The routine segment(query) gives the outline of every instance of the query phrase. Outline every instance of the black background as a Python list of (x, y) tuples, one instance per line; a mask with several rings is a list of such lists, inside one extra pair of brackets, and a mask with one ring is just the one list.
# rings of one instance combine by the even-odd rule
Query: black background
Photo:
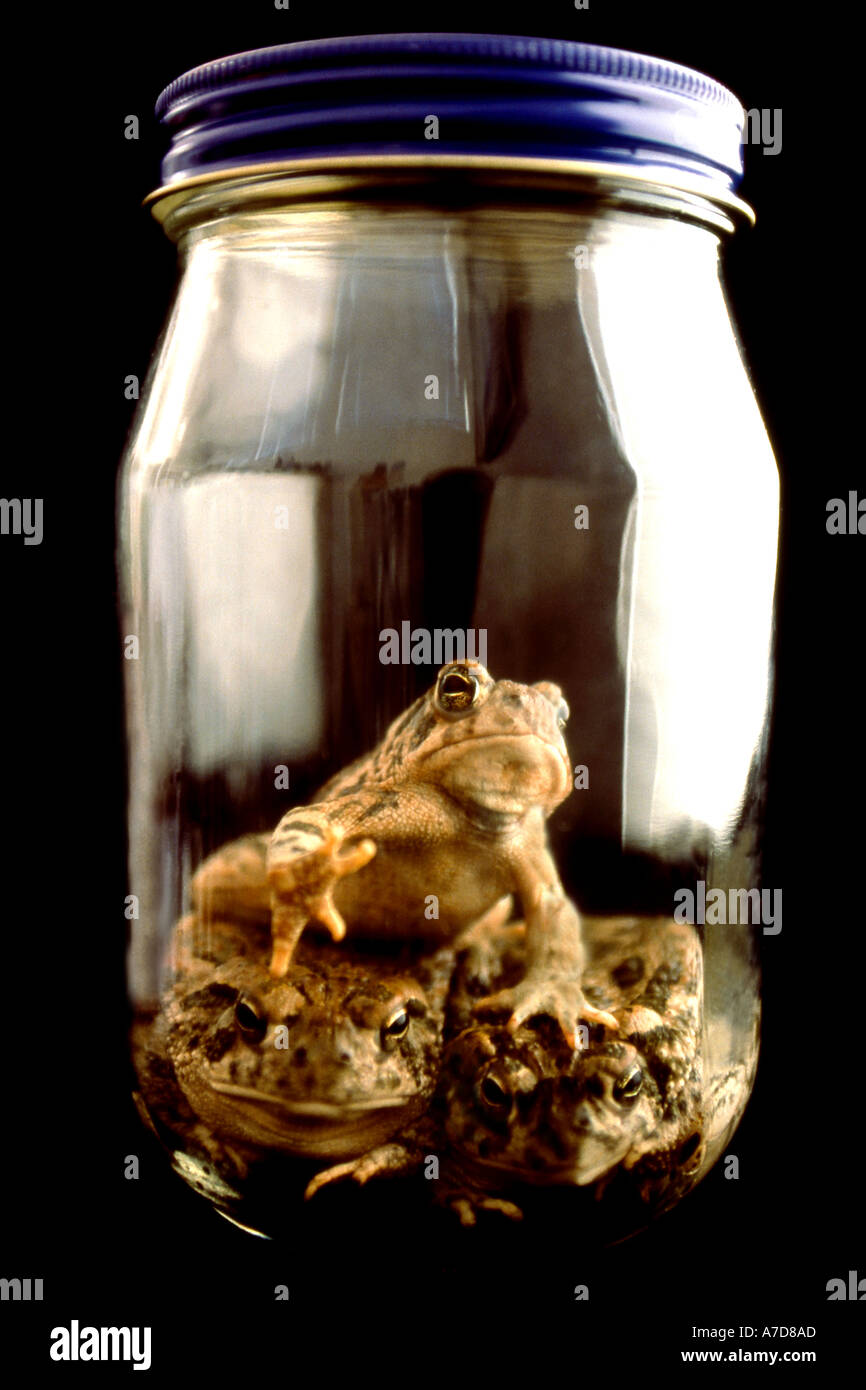
[[(852, 41), (848, 12), (836, 3), (798, 12), (778, 3), (725, 6), (592, 0), (587, 12), (562, 3), (417, 7), (241, 4), (154, 0), (145, 7), (96, 5), (81, 13), (43, 16), (8, 61), (6, 340), (8, 355), (2, 495), (45, 498), (43, 545), (0, 539), (2, 586), (4, 875), (2, 1114), (2, 1276), (44, 1278), (45, 1302), (0, 1309), (2, 1352), (57, 1376), (130, 1374), (130, 1367), (60, 1366), (48, 1360), (49, 1329), (70, 1322), (153, 1326), (155, 1377), (198, 1377), (201, 1383), (334, 1374), (343, 1355), (374, 1379), (471, 1379), (527, 1348), (535, 1377), (666, 1370), (693, 1346), (691, 1326), (814, 1325), (812, 1342), (755, 1342), (761, 1349), (816, 1348), (822, 1376), (856, 1354), (862, 1309), (826, 1299), (827, 1280), (866, 1266), (862, 1237), (863, 986), (861, 681), (863, 537), (826, 534), (826, 501), (866, 485), (859, 425), (859, 123), (840, 61)], [(438, 1237), (379, 1211), (359, 1227), (337, 1203), (284, 1247), (233, 1230), (181, 1184), (147, 1143), (128, 1098), (124, 979), (124, 779), (120, 657), (115, 613), (114, 482), (133, 408), (122, 396), (125, 375), (143, 375), (174, 281), (174, 252), (140, 202), (158, 180), (162, 138), (150, 113), (159, 90), (187, 67), (249, 47), (334, 34), (446, 29), (584, 38), (679, 60), (724, 81), (747, 107), (783, 109), (783, 148), (776, 157), (749, 147), (743, 194), (759, 214), (726, 248), (728, 287), (783, 480), (777, 683), (765, 884), (784, 889), (784, 931), (764, 941), (764, 1039), (756, 1092), (728, 1151), (740, 1156), (740, 1180), (725, 1181), (721, 1165), (660, 1225), (616, 1249), (592, 1251), (578, 1229), (483, 1226)], [(695, 677), (737, 681), (737, 654), (694, 651)], [(124, 1180), (124, 1157), (141, 1155), (141, 1179)], [(140, 141), (123, 139), (124, 116), (140, 116)], [(275, 1284), (289, 1285), (289, 1303), (274, 1302)], [(573, 1301), (578, 1283), (589, 1284), (589, 1303)]]

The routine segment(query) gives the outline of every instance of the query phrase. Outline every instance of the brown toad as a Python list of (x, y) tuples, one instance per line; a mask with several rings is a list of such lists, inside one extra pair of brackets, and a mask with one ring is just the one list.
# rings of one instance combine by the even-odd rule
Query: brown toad
[(137, 1051), (145, 1105), (164, 1128), (195, 1144), (222, 1172), (243, 1177), (250, 1162), (275, 1153), (332, 1160), (357, 1155), (384, 1142), (426, 1108), (435, 1087), (448, 982), (454, 955), (447, 947), (422, 958), (405, 948), (399, 960), (304, 940), (287, 976), (275, 978), (268, 969), (268, 934), (257, 927), (213, 920), (205, 923), (193, 913), (175, 928), (172, 955), (176, 979), (154, 1021), (139, 1032)]
[[(443, 666), (433, 687), (392, 723), (379, 747), (330, 780), (311, 804), (288, 811), (275, 830), (266, 856), (273, 938), (272, 973), (285, 976), (307, 923), (318, 920), (338, 942), (347, 932), (387, 938), (452, 940), (506, 894), (518, 894), (526, 921), (525, 973), (495, 1003), (509, 1008), (512, 1029), (536, 1012), (550, 1012), (571, 1038), (581, 1017), (613, 1025), (610, 1016), (586, 1003), (579, 984), (583, 957), (579, 919), (575, 916), (551, 950), (551, 917), (544, 905), (563, 891), (547, 842), (546, 820), (570, 792), (572, 774), (562, 731), (569, 712), (559, 687), (545, 680), (529, 687), (509, 680), (494, 681), (479, 662), (463, 661)], [(219, 853), (201, 867), (192, 886), (198, 903), (224, 904), (234, 891)], [(231, 879), (249, 911), (261, 914), (264, 894), (241, 874)]]
[[(572, 1053), (545, 1023), (511, 1032), (501, 1026), (466, 1024), (472, 994), (489, 986), (484, 969), (480, 982), (472, 967), (459, 971), (452, 987), (451, 1030), (460, 1029), (446, 1046), (441, 1068), (438, 1106), (442, 1116), (442, 1138), (459, 1185), (449, 1199), (466, 1222), (473, 1220), (474, 1205), (489, 1205), (484, 1195), (525, 1183), (588, 1186), (620, 1169), (637, 1169), (646, 1194), (666, 1181), (694, 1174), (702, 1156), (701, 1032), (702, 953), (695, 929), (664, 918), (584, 918), (584, 929), (591, 960), (583, 980), (588, 993), (612, 1010), (618, 1024), (615, 1036), (591, 1040), (583, 1050)], [(512, 946), (499, 953), (501, 976), (507, 980), (520, 963), (519, 933), (510, 928)], [(555, 909), (566, 914), (573, 910), (565, 899)], [(488, 951), (484, 966), (496, 958)]]

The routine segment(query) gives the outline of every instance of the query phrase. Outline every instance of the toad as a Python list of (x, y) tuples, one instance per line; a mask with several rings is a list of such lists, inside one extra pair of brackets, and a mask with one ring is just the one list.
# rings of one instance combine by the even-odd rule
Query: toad
[[(472, 1222), (477, 1196), (518, 1185), (566, 1183), (581, 1187), (608, 1180), (616, 1169), (635, 1173), (646, 1199), (666, 1181), (694, 1175), (703, 1157), (703, 1109), (701, 1088), (702, 960), (700, 940), (692, 927), (663, 918), (587, 918), (583, 920), (591, 960), (584, 979), (585, 989), (611, 1009), (618, 1022), (615, 1034), (589, 1040), (585, 1049), (570, 1053), (549, 1027), (524, 1025), (515, 1034), (499, 1025), (471, 1025), (456, 1034), (446, 1048), (439, 1078), (444, 1140), (463, 1189), (450, 1199), (464, 1221)], [(471, 968), (458, 973), (452, 987), (452, 1023), (467, 1019), (465, 994), (487, 986), (487, 978), (478, 983)], [(511, 928), (511, 945), (500, 957), (504, 979), (519, 965), (508, 954), (520, 955), (519, 934)], [(556, 910), (567, 914), (572, 910), (566, 898)]]
[[(310, 804), (286, 812), (269, 841), (266, 870), (273, 943), (270, 969), (277, 979), (287, 974), (306, 925), (319, 921), (337, 942), (348, 932), (388, 938), (452, 940), (507, 893), (518, 895), (527, 926), (523, 976), (497, 996), (496, 1006), (507, 1006), (512, 1031), (537, 1012), (550, 1013), (572, 1041), (580, 1019), (614, 1026), (612, 1016), (588, 1003), (579, 985), (583, 959), (579, 916), (560, 923), (545, 905), (563, 896), (562, 886), (548, 845), (546, 821), (571, 790), (571, 768), (562, 732), (569, 712), (559, 687), (545, 680), (530, 686), (507, 680), (494, 681), (480, 662), (460, 661), (443, 666), (433, 687), (392, 723), (379, 746), (330, 780)], [(193, 884), (195, 902), (223, 904), (233, 891), (219, 853), (201, 867)], [(263, 913), (261, 883), (238, 890), (251, 912)], [(477, 1000), (475, 1008), (482, 1013), (490, 1001)]]
[(245, 1159), (265, 1151), (334, 1159), (357, 1154), (382, 1143), (426, 1107), (435, 1086), (450, 962), (442, 953), (410, 965), (337, 950), (332, 945), (304, 943), (286, 976), (275, 978), (268, 969), (266, 951), (234, 956), (207, 969), (199, 959), (167, 997), (162, 1011), (165, 1050), (186, 1103), (208, 1130)]

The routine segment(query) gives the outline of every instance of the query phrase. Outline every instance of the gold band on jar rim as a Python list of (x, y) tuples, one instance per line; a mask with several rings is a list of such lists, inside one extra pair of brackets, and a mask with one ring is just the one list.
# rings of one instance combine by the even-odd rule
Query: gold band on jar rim
[(578, 193), (696, 219), (729, 233), (740, 219), (754, 226), (755, 215), (751, 207), (732, 192), (709, 190), (704, 178), (678, 173), (672, 179), (670, 169), (658, 165), (636, 168), (599, 161), (472, 155), (407, 155), (399, 154), (320, 157), (255, 164), (206, 172), (158, 188), (143, 201), (166, 229), (175, 211), (216, 187), (232, 194), (232, 203), (258, 201), (267, 185), (267, 200), (294, 201), (324, 200), (369, 193), (378, 174), (389, 187), (421, 186), (432, 171), (467, 176), (467, 182), (524, 192)]

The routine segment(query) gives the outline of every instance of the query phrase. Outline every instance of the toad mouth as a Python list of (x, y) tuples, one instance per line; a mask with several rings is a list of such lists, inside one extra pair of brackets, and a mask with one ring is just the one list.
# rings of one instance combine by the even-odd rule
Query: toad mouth
[(463, 744), (477, 744), (498, 741), (509, 744), (525, 739), (532, 739), (542, 747), (551, 750), (558, 755), (562, 753), (555, 740), (549, 739), (533, 730), (517, 730), (497, 729), (483, 734), (473, 733), (457, 733), (451, 738), (443, 741), (441, 745), (430, 752), (430, 757)]
[(289, 1100), (277, 1095), (230, 1083), (211, 1082), (211, 1088), (218, 1093), (261, 1106), (276, 1108), (293, 1117), (317, 1119), (341, 1119), (349, 1115), (398, 1108), (414, 1097), (415, 1093), (392, 1094), (384, 1097), (337, 1103), (320, 1101), (303, 1101)]

